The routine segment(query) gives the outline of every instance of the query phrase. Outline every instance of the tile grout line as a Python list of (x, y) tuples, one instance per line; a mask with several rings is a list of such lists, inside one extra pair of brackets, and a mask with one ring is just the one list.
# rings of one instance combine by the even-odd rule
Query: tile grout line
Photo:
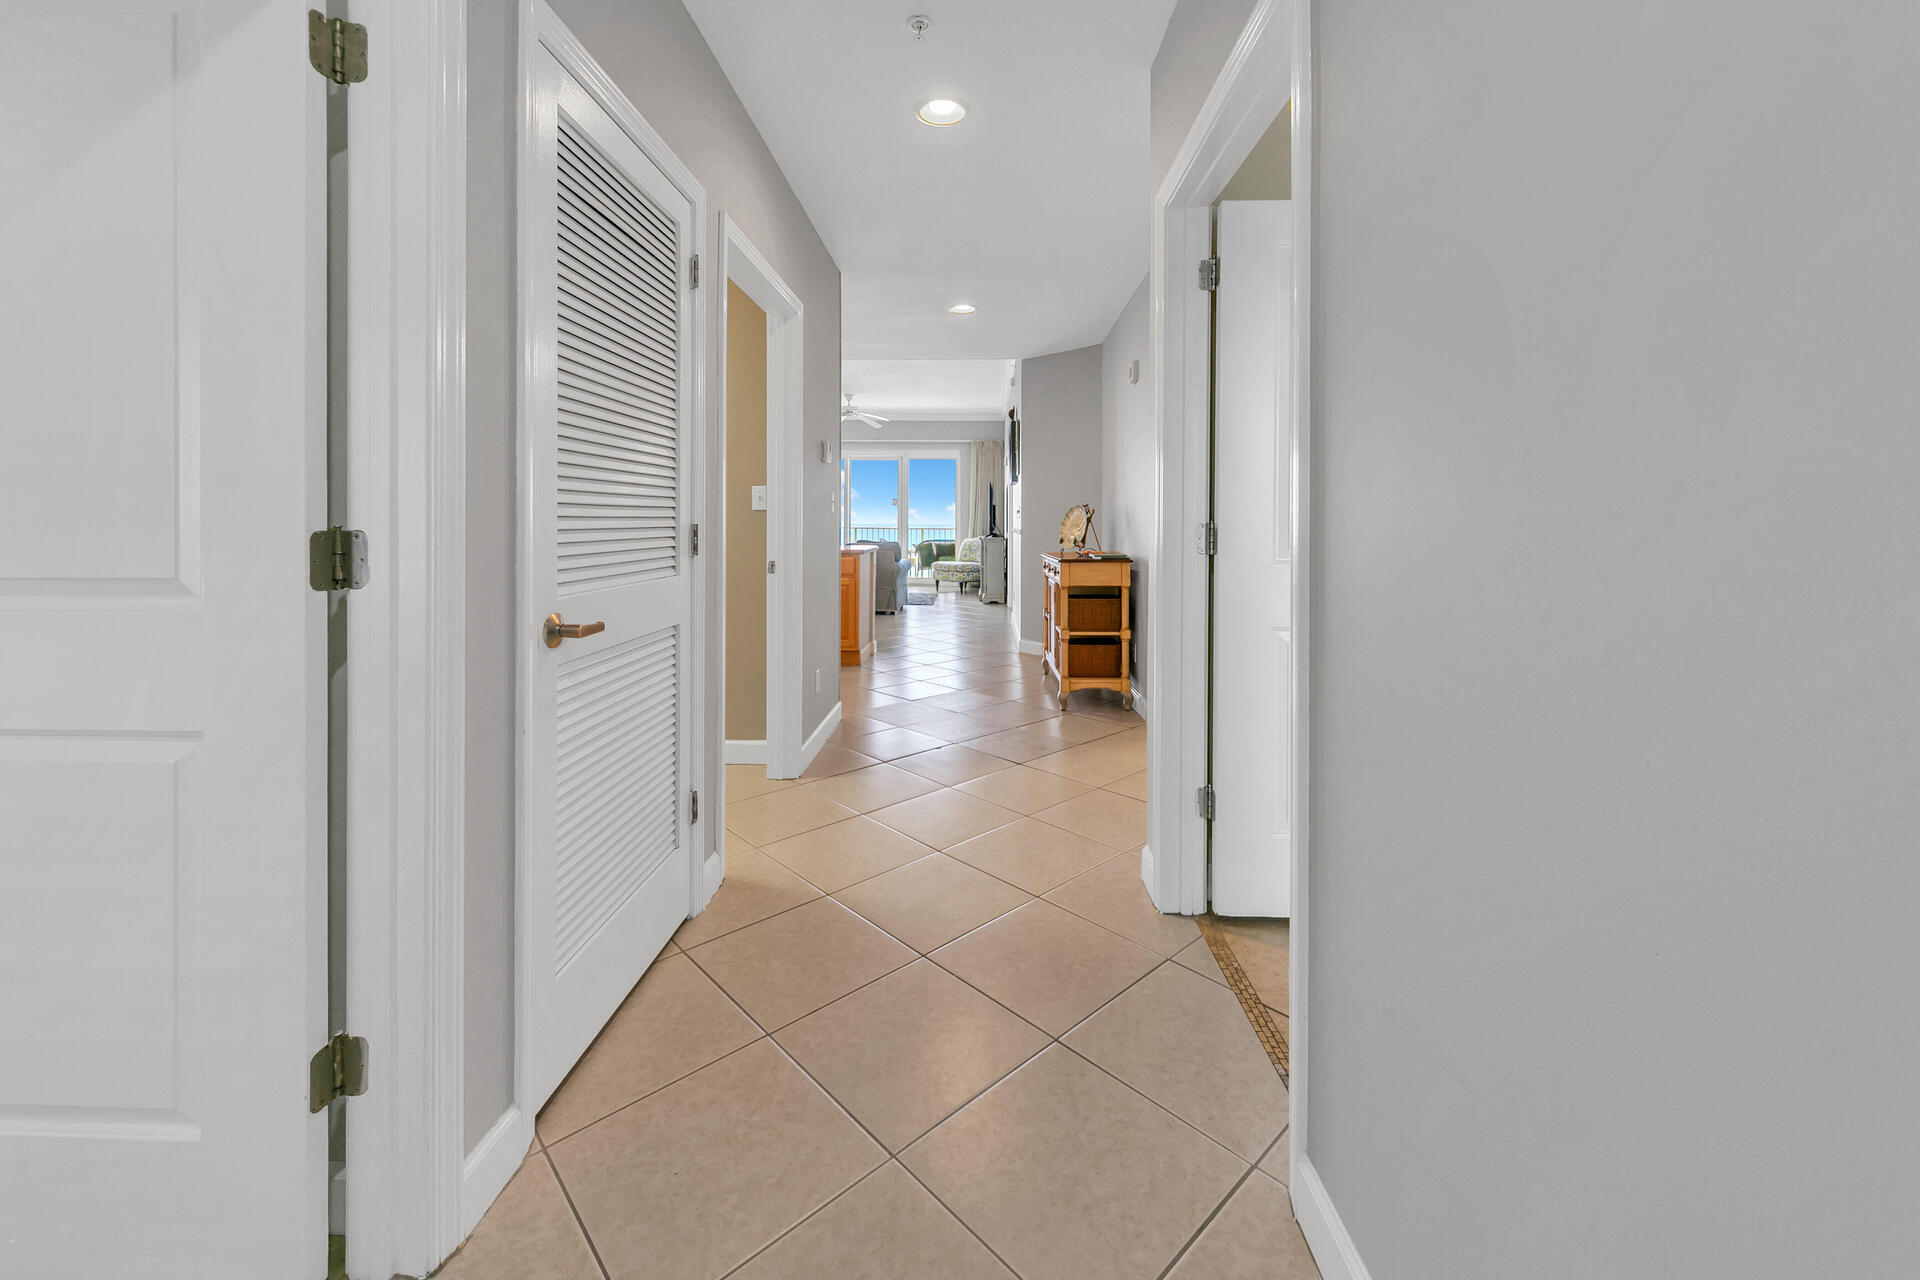
[(1229, 1190), (1206, 1216), (1185, 1243), (1178, 1249), (1173, 1257), (1158, 1274), (1157, 1280), (1165, 1280), (1191, 1250), (1193, 1246), (1213, 1223), (1225, 1207), (1257, 1171), (1257, 1165), (1249, 1164)]
[[(1264, 1146), (1259, 1155), (1249, 1164), (1248, 1168), (1214, 1207), (1159, 1274), (1156, 1280), (1165, 1280), (1180, 1263), (1229, 1203), (1255, 1174), (1266, 1176), (1259, 1166), (1288, 1134), (1291, 1124), (1283, 1123), (1280, 1132)], [(1283, 1190), (1291, 1196), (1290, 1188), (1281, 1183)]]
[(611, 1280), (611, 1275), (562, 1175), (544, 1143), (538, 1141), (541, 1154), (557, 1184), (604, 1280)]
[[(762, 1029), (754, 1038), (632, 1099), (552, 1140), (551, 1145), (559, 1145), (575, 1137), (630, 1108), (650, 1099), (667, 1089), (754, 1046), (762, 1040), (770, 1040), (771, 1036)], [(539, 1140), (543, 1151), (549, 1150), (549, 1144), (544, 1140)]]
[[(880, 1149), (886, 1155), (887, 1159), (882, 1161), (881, 1165), (876, 1167), (876, 1169), (871, 1171), (861, 1179), (857, 1180), (855, 1185), (869, 1177), (880, 1168), (883, 1168), (889, 1162), (899, 1164), (902, 1169), (917, 1183), (925, 1189), (929, 1195), (965, 1229), (977, 1239), (984, 1248), (997, 1259), (1001, 1261), (1003, 1265), (1007, 1266), (1008, 1270), (1017, 1276), (1019, 1273), (1006, 1262), (1000, 1255), (980, 1234), (934, 1192), (932, 1188), (927, 1186), (904, 1161), (900, 1160), (898, 1154), (892, 1151), (885, 1142), (879, 1139), (868, 1126), (857, 1117), (853, 1115), (851, 1111), (820, 1081), (793, 1055), (787, 1051), (785, 1047), (780, 1045), (777, 1040), (773, 1042), (777, 1050), (782, 1053), (793, 1066), (798, 1070), (835, 1106), (853, 1123), (861, 1129)], [(946, 1119), (952, 1117), (950, 1116), (957, 1113), (949, 1113), (949, 1117), (943, 1117), (939, 1123), (945, 1123)], [(1005, 1076), (1001, 1077), (1002, 1081), (1007, 1078), (1014, 1072), (1010, 1072)], [(1039, 1052), (1044, 1052), (1044, 1048), (1032, 1056), (1037, 1057)], [(801, 1224), (796, 1223), (795, 1229)], [(1032, 1061), (1031, 1057), (1025, 1061)], [(773, 1242), (769, 1241), (769, 1248)], [(908, 1148), (902, 1147), (903, 1151)], [(1015, 1072), (1020, 1068), (1016, 1067)], [(932, 1127), (939, 1127), (937, 1124)], [(919, 1141), (918, 1137), (914, 1141)], [(813, 1215), (809, 1213), (809, 1218)], [(908, 1146), (913, 1145), (909, 1142)], [(826, 1207), (823, 1204), (821, 1208)], [(1025, 1062), (1020, 1065), (1024, 1066)]]
[(971, 1235), (1017, 1280), (1022, 1280), (1022, 1274), (969, 1223), (956, 1211), (904, 1161), (895, 1156), (894, 1160), (933, 1200)]
[[(1073, 1046), (1060, 1041), (1059, 1047), (1078, 1058), (1125, 1088), (1131, 1091), (1206, 1141), (1221, 1149), (1233, 1159), (1251, 1165), (1237, 1152), (1226, 1146), (1223, 1142), (1202, 1130), (1193, 1122), (1173, 1111), (1163, 1103), (1147, 1094), (1141, 1089), (1102, 1064)], [(1080, 1024), (1076, 1024), (1076, 1031)]]
[[(1258, 1156), (1207, 1216), (1160, 1273), (1157, 1280), (1165, 1280), (1189, 1252), (1228, 1204), (1254, 1174), (1266, 1176), (1259, 1166), (1289, 1133), (1290, 1124), (1283, 1124), (1280, 1133), (1267, 1143)], [(1291, 1196), (1291, 1188), (1281, 1184), (1283, 1190)]]
[(857, 1178), (846, 1187), (803, 1215), (795, 1222), (782, 1230), (735, 1266), (720, 1275), (716, 1280), (723, 1280), (737, 1274), (840, 1200), (884, 1170), (895, 1161), (890, 1154), (887, 1159)]

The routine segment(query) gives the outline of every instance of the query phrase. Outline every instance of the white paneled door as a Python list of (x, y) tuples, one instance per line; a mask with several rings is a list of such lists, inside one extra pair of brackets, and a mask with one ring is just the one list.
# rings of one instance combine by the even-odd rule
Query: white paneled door
[(528, 515), (522, 629), (527, 687), (523, 772), (527, 936), (531, 973), (525, 1022), (526, 1097), (536, 1108), (550, 1095), (677, 927), (690, 907), (692, 574), (687, 533), (695, 361), (690, 270), (693, 206), (686, 196), (573, 72), (542, 46), (534, 70), (531, 222), (525, 237), (530, 374), (523, 438)]
[(306, 7), (245, 0), (0, 0), (0, 447), (0, 1046), (0, 1275), (90, 1280), (324, 1275), (326, 1118), (308, 1114), (308, 1059), (325, 1039), (325, 596), (308, 588), (306, 539), (324, 515), (324, 81), (306, 64)]
[(1211, 832), (1211, 899), (1214, 912), (1231, 916), (1287, 917), (1291, 911), (1292, 807), (1289, 778), (1294, 703), (1292, 683), (1292, 469), (1290, 353), (1291, 219), (1289, 202), (1226, 201), (1217, 210), (1216, 241), (1219, 269), (1215, 316), (1214, 502), (1219, 546), (1214, 558), (1212, 772), (1217, 806)]

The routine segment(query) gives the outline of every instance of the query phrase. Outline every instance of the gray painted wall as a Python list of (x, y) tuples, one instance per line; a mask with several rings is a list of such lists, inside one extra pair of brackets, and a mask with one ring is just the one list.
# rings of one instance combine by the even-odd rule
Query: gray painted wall
[[(1134, 683), (1151, 704), (1147, 660), (1150, 582), (1157, 496), (1157, 452), (1154, 429), (1153, 384), (1149, 347), (1150, 280), (1143, 280), (1101, 345), (1101, 489), (1096, 522), (1103, 544), (1133, 556), (1133, 638)], [(1133, 361), (1139, 361), (1139, 382), (1130, 383), (1127, 370)]]
[(1319, 86), (1311, 839), (1311, 1156), (1375, 1277), (1447, 1280), (1913, 1275), (1920, 1252), (1920, 1021), (1911, 1016), (1920, 958), (1920, 496), (1920, 235), (1920, 119), (1912, 108), (1920, 6), (1854, 3), (1816, 12), (1778, 0), (1600, 7), (1467, 0), (1443, 6), (1350, 0), (1317, 6)]
[(1009, 574), (1019, 573), (1020, 589), (1015, 612), (1022, 641), (1041, 642), (1043, 609), (1039, 555), (1058, 549), (1059, 524), (1068, 508), (1078, 503), (1099, 503), (1101, 496), (1101, 346), (1091, 346), (1020, 361), (1022, 472), (1017, 499), (1023, 522), (1019, 564), (1009, 564)]
[(1254, 9), (1254, 0), (1178, 0), (1151, 70), (1150, 197), (1159, 187), (1228, 56)]
[[(469, 747), (466, 1133), (470, 1145), (485, 1133), (511, 1099), (514, 695), (511, 646), (514, 325), (512, 303), (516, 41), (514, 0), (470, 0), (469, 237)], [(717, 262), (719, 214), (729, 213), (799, 296), (805, 308), (805, 503), (802, 575), (805, 730), (820, 724), (837, 700), (837, 497), (840, 367), (840, 273), (690, 17), (678, 0), (554, 0), (554, 8), (707, 190), (709, 263)], [(718, 307), (709, 295), (709, 392), (717, 385)], [(716, 721), (709, 725), (710, 769), (718, 770), (722, 738)], [(717, 626), (720, 594), (708, 591), (708, 635)], [(709, 522), (720, 520), (717, 487), (710, 487)], [(704, 823), (709, 847), (717, 838), (717, 824)], [(815, 669), (823, 673), (822, 692), (814, 692)]]
[[(1155, 524), (1157, 450), (1154, 439), (1149, 351), (1150, 281), (1144, 279), (1100, 346), (1100, 429), (1102, 457), (1097, 522), (1103, 542), (1134, 556), (1134, 675), (1136, 686), (1152, 701), (1147, 685), (1148, 605)], [(1254, 0), (1178, 0), (1150, 71), (1150, 193), (1156, 191), (1253, 9)], [(1133, 386), (1125, 377), (1129, 362), (1141, 360), (1141, 383)], [(1041, 531), (1052, 547), (1053, 526)], [(1033, 601), (1036, 634), (1040, 601)]]

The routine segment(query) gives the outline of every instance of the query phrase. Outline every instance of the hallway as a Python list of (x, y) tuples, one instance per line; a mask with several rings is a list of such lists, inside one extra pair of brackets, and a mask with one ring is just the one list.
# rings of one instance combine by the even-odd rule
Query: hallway
[(832, 1277), (847, 1280), (1128, 1277), (1224, 1280), (1318, 1276), (1286, 1204), (1286, 1091), (1193, 920), (1159, 915), (1138, 880), (1145, 821), (1145, 726), (1116, 701), (1080, 693), (1063, 715), (1035, 657), (1017, 654), (1003, 609), (948, 590), (931, 604), (876, 618), (877, 657), (842, 674), (843, 722), (802, 780), (769, 782), (757, 766), (728, 767), (727, 878), (705, 913), (684, 925), (538, 1118), (536, 1148), (469, 1241), (439, 1273), (451, 1280)]

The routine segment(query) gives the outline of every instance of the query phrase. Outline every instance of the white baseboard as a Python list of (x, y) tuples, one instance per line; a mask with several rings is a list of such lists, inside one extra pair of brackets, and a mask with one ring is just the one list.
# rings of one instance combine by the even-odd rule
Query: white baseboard
[(719, 852), (709, 852), (704, 859), (702, 872), (703, 880), (703, 904), (710, 900), (722, 882), (724, 871), (724, 863), (723, 854)]
[(1131, 684), (1130, 688), (1133, 701), (1133, 710), (1145, 721), (1148, 717), (1148, 701), (1137, 684)]
[(812, 763), (833, 732), (839, 727), (843, 716), (843, 705), (837, 700), (822, 721), (803, 743), (795, 776), (803, 773)]
[(1024, 654), (1035, 655), (1040, 655), (1044, 650), (1038, 641), (1029, 641), (1022, 639), (1019, 643), (1019, 651)]
[(459, 1195), (458, 1238), (464, 1241), (524, 1161), (534, 1139), (532, 1119), (517, 1104), (509, 1107), (463, 1162)]
[[(1151, 900), (1154, 887), (1160, 883), (1157, 867), (1157, 857), (1150, 843), (1143, 845), (1141, 849), (1141, 867), (1144, 886), (1148, 889)], [(1159, 910), (1166, 910), (1159, 902), (1155, 901), (1153, 905)]]
[(726, 739), (724, 746), (724, 762), (728, 764), (766, 764), (768, 759), (768, 749), (766, 740), (740, 740)]
[(1324, 1280), (1371, 1280), (1370, 1274), (1317, 1173), (1308, 1159), (1301, 1155), (1295, 1163), (1290, 1179), (1290, 1191), (1295, 1215)]

